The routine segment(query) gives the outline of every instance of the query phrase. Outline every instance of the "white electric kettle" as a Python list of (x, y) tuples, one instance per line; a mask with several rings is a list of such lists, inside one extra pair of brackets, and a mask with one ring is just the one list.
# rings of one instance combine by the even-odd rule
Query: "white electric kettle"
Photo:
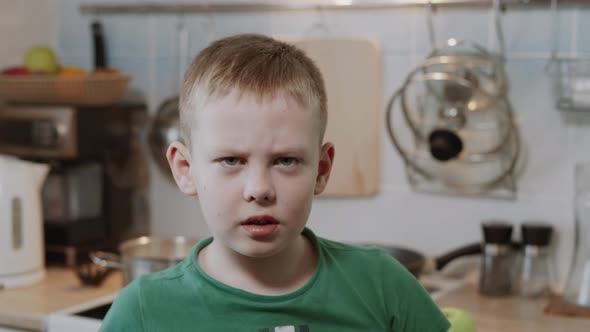
[(40, 281), (45, 275), (45, 271), (43, 243), (43, 226), (41, 198), (41, 189), (49, 170), (49, 165), (25, 161), (10, 156), (0, 155), (0, 289), (26, 286)]

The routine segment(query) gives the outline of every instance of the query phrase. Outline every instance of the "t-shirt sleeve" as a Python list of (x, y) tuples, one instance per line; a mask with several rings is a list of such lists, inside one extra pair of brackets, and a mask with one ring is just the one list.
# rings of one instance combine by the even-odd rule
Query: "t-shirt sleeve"
[(393, 332), (446, 332), (450, 329), (450, 324), (444, 315), (425, 289), (400, 263), (384, 252), (383, 265), (383, 278), (385, 298), (390, 328)]
[(105, 317), (101, 326), (98, 332), (114, 332), (123, 331), (127, 332), (144, 331), (141, 306), (141, 299), (139, 278), (121, 290)]

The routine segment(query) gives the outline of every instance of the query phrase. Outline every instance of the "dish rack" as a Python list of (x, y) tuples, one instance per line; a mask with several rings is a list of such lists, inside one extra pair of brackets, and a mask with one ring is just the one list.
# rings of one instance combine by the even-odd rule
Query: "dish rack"
[(553, 41), (551, 56), (546, 67), (546, 71), (552, 79), (552, 90), (555, 101), (555, 105), (558, 110), (565, 111), (575, 111), (590, 112), (590, 57), (586, 56), (578, 56), (574, 50), (574, 56), (561, 56), (559, 47), (560, 43), (559, 21), (558, 14), (558, 0), (551, 0), (550, 4)]
[(95, 74), (80, 76), (66, 76), (31, 75), (23, 76), (0, 75), (0, 99), (9, 102), (44, 104), (71, 104), (93, 106), (99, 106), (113, 103), (121, 99), (126, 92), (131, 78), (127, 75), (119, 73), (110, 73), (108, 74)]
[(553, 56), (548, 65), (548, 72), (553, 79), (552, 88), (556, 103), (556, 107), (561, 110), (568, 111), (581, 111), (590, 112), (590, 58), (569, 58)]

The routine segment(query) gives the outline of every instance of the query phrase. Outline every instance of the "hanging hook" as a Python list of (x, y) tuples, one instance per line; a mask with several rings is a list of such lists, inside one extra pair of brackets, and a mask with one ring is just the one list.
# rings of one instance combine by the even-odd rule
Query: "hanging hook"
[(501, 17), (501, 13), (505, 11), (505, 7), (502, 0), (493, 0), (493, 14), (495, 26), (495, 30), (498, 44), (497, 46), (500, 54), (500, 58), (503, 62), (505, 59), (505, 41), (504, 34), (502, 26)]
[(428, 2), (428, 8), (426, 17), (427, 19), (427, 26), (432, 50), (436, 50), (436, 39), (434, 30), (433, 15), (436, 11), (436, 8), (432, 1), (430, 0)]
[(552, 39), (552, 48), (550, 58), (545, 67), (545, 72), (551, 75), (555, 73), (559, 66), (559, 61), (558, 57), (560, 43), (559, 34), (558, 4), (558, 0), (551, 0), (550, 6), (551, 14)]
[(556, 58), (558, 54), (559, 44), (559, 36), (558, 11), (558, 0), (551, 0), (550, 9), (551, 9), (552, 31), (553, 42), (552, 44), (551, 57), (552, 59)]

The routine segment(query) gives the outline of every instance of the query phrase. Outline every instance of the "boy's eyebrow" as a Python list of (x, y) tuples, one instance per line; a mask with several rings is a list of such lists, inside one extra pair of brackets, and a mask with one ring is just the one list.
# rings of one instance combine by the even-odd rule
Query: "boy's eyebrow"
[(271, 153), (274, 155), (286, 155), (284, 154), (291, 155), (304, 155), (307, 153), (308, 149), (304, 147), (285, 147), (287, 148), (277, 149)]
[[(276, 149), (271, 152), (271, 155), (303, 155), (307, 154), (308, 149), (304, 147), (288, 147), (286, 148), (282, 148)], [(241, 156), (249, 154), (248, 152), (240, 150), (239, 148), (233, 147), (213, 147), (209, 150), (215, 154), (234, 155)]]

